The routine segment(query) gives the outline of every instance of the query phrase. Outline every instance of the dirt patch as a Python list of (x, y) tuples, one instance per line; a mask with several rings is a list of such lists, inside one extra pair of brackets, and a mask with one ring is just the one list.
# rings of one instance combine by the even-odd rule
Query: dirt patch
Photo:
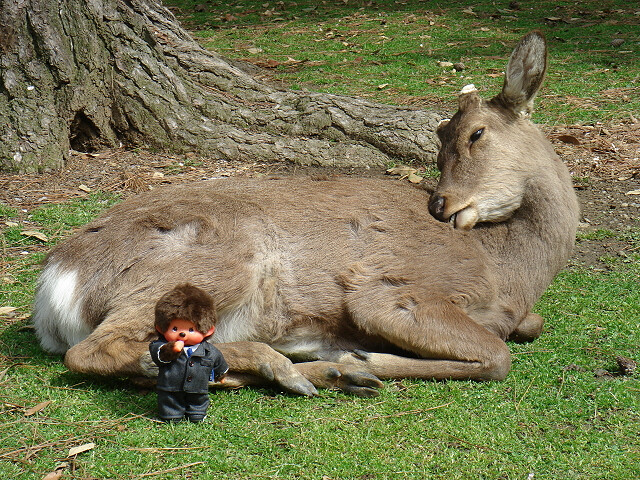
[[(546, 132), (576, 178), (576, 190), (582, 206), (582, 215), (578, 239), (571, 265), (590, 266), (600, 270), (608, 267), (607, 257), (633, 258), (638, 252), (638, 239), (626, 234), (632, 228), (640, 228), (640, 171), (640, 125), (637, 121), (612, 125), (554, 127)], [(178, 184), (220, 177), (235, 176), (257, 177), (267, 175), (337, 175), (384, 176), (391, 181), (407, 181), (386, 175), (382, 169), (344, 169), (309, 167), (301, 167), (285, 163), (245, 163), (183, 155), (178, 156), (138, 151), (111, 150), (95, 154), (74, 153), (63, 170), (55, 173), (34, 175), (0, 175), (0, 202), (19, 210), (19, 220), (29, 227), (28, 213), (34, 208), (49, 203), (59, 203), (87, 196), (92, 191), (99, 190), (118, 193), (125, 198), (140, 192), (170, 184)]]

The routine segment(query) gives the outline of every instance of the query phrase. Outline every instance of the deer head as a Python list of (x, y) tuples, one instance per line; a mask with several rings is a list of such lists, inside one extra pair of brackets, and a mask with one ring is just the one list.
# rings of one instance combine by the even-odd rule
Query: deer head
[(543, 164), (537, 165), (540, 159), (548, 159), (548, 142), (544, 136), (529, 120), (535, 96), (542, 83), (546, 69), (547, 57), (546, 41), (540, 32), (532, 32), (525, 36), (514, 50), (509, 60), (502, 90), (496, 97), (488, 101), (482, 100), (473, 84), (462, 89), (459, 98), (459, 110), (450, 120), (442, 122), (436, 131), (442, 143), (437, 162), (441, 175), (440, 180), (429, 202), (430, 213), (439, 220), (452, 222), (456, 229), (470, 230), (479, 222), (498, 222), (507, 219), (521, 204), (528, 180)]

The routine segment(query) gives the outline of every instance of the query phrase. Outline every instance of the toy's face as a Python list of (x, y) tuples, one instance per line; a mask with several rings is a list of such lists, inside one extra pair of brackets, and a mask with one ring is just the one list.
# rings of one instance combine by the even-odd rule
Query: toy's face
[(170, 322), (168, 329), (164, 332), (161, 332), (167, 341), (183, 341), (186, 346), (190, 346), (195, 345), (203, 341), (205, 338), (213, 333), (213, 329), (206, 333), (199, 332), (193, 323), (182, 319), (175, 319)]

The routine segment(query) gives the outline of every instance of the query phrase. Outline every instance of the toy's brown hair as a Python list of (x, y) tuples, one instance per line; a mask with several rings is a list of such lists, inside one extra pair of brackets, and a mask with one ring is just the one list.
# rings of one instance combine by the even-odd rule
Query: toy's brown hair
[(164, 332), (167, 330), (172, 320), (179, 318), (192, 322), (200, 333), (207, 333), (212, 327), (216, 325), (217, 319), (213, 300), (211, 296), (203, 290), (188, 283), (184, 283), (177, 286), (160, 298), (156, 304), (155, 311), (155, 326), (159, 331)]

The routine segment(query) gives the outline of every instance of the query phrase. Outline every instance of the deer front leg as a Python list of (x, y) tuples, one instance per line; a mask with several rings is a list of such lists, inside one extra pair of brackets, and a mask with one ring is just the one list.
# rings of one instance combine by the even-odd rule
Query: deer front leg
[(259, 342), (232, 342), (215, 345), (222, 353), (230, 368), (230, 372), (226, 381), (218, 386), (225, 387), (236, 387), (259, 384), (274, 383), (289, 392), (307, 396), (317, 395), (317, 391), (313, 384), (298, 371), (290, 359), (276, 351), (267, 344)]
[[(378, 378), (364, 371), (366, 366), (361, 362), (356, 364), (327, 362), (328, 361), (311, 361), (313, 362), (294, 363), (293, 367), (317, 388), (323, 388), (333, 390), (338, 390), (361, 397), (375, 397), (379, 395), (379, 390), (384, 386)], [(226, 389), (250, 386), (265, 386), (274, 385), (273, 381), (269, 382), (267, 378), (250, 374), (230, 371), (223, 382), (210, 383), (211, 387)], [(289, 388), (284, 388), (292, 393), (302, 394), (310, 396), (312, 395), (299, 390), (295, 391)]]
[(499, 380), (505, 379), (511, 365), (510, 353), (507, 346), (500, 338), (472, 320), (463, 310), (445, 299), (430, 299), (419, 301), (402, 291), (382, 284), (374, 285), (369, 284), (369, 288), (356, 288), (347, 295), (347, 305), (353, 321), (367, 333), (382, 337), (394, 345), (418, 355), (419, 359), (380, 354), (370, 354), (359, 359), (354, 357), (341, 359), (347, 363), (360, 365), (372, 374), (380, 378), (401, 378)]

